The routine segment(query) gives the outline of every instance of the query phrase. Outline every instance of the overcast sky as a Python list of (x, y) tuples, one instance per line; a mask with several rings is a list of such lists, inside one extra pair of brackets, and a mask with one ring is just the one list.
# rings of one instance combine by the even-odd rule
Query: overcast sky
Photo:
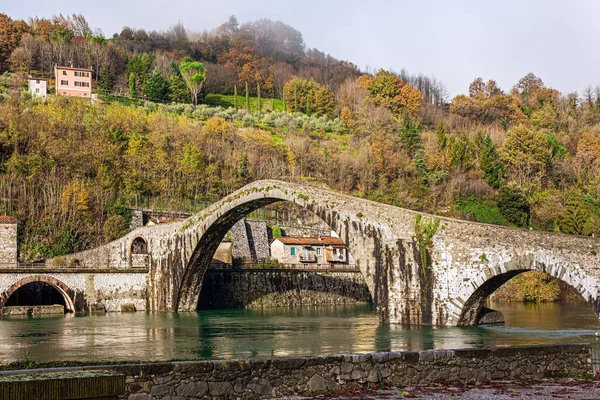
[(231, 14), (236, 15), (240, 23), (261, 18), (280, 20), (300, 30), (308, 47), (314, 47), (337, 58), (352, 61), (363, 70), (367, 67), (399, 70), (404, 67), (410, 72), (434, 75), (445, 83), (451, 96), (466, 92), (473, 78), (495, 79), (504, 90), (509, 90), (519, 78), (532, 71), (547, 84), (563, 92), (582, 91), (586, 85), (600, 85), (600, 54), (596, 45), (600, 32), (600, 0), (505, 0), (501, 1), (457, 0), (384, 1), (380, 0), (219, 0), (215, 1), (195, 0), (102, 0), (98, 1), (66, 0), (0, 0), (0, 10), (13, 18), (26, 19), (33, 15), (49, 17), (54, 14), (83, 13), (93, 28), (100, 28), (108, 38), (125, 26), (155, 30), (165, 30), (180, 20), (189, 31), (200, 31), (213, 28), (226, 21)]

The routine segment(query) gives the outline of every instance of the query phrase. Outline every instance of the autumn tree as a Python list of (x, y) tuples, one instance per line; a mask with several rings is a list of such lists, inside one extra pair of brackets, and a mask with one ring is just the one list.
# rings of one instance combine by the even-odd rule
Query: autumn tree
[(370, 97), (374, 104), (388, 108), (394, 115), (399, 115), (405, 112), (414, 117), (418, 114), (423, 98), (421, 92), (395, 75), (388, 71), (380, 70), (372, 77), (360, 77), (357, 81), (358, 86), (369, 91)]
[(181, 60), (180, 67), (181, 73), (187, 85), (194, 100), (194, 104), (197, 105), (197, 98), (198, 94), (201, 90), (204, 83), (206, 79), (206, 70), (202, 63), (195, 61), (189, 57), (185, 57)]
[(469, 97), (474, 97), (478, 94), (483, 93), (485, 89), (485, 84), (481, 77), (478, 77), (470, 84), (468, 89)]
[(284, 87), (285, 99), (289, 110), (295, 112), (307, 112), (307, 105), (310, 105), (310, 111), (315, 115), (326, 115), (332, 117), (335, 109), (335, 98), (333, 93), (329, 87), (318, 83), (314, 79), (309, 80), (298, 78), (294, 78), (287, 82)]
[(531, 129), (524, 125), (520, 125), (508, 130), (506, 139), (501, 149), (501, 157), (507, 168), (507, 172), (511, 181), (515, 182), (520, 188), (526, 188), (532, 185), (538, 185), (542, 183), (546, 177), (548, 170), (551, 153), (548, 143), (548, 139), (544, 133), (536, 130)]
[(0, 13), (0, 72), (8, 68), (8, 61), (13, 50), (17, 47), (22, 35), (27, 31), (28, 27), (23, 21), (15, 21), (5, 14)]

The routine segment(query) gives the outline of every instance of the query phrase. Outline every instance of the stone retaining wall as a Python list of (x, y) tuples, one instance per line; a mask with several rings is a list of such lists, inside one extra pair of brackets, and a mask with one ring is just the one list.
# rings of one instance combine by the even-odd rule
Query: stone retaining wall
[(242, 307), (251, 308), (264, 307), (320, 305), (364, 304), (373, 302), (361, 271), (349, 272), (314, 272), (290, 270), (266, 269), (246, 270), (208, 270), (205, 275), (201, 292), (199, 305), (199, 309), (236, 308)]
[[(120, 398), (130, 400), (188, 400), (204, 398), (239, 399), (256, 399), (289, 395), (318, 393), (340, 389), (355, 389), (385, 386), (401, 387), (407, 385), (438, 383), (441, 379), (448, 383), (474, 383), (492, 380), (532, 381), (547, 378), (591, 378), (590, 351), (592, 344), (572, 344), (486, 349), (434, 350), (415, 352), (376, 353), (360, 355), (348, 355), (220, 361), (196, 361), (155, 363), (128, 365), (84, 367), (57, 370), (110, 370), (126, 376), (126, 394)], [(14, 372), (0, 372), (0, 377)]]

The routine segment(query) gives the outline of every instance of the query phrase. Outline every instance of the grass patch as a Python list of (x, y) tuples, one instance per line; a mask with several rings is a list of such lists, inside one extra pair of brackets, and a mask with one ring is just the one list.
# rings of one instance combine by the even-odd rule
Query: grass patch
[[(224, 108), (235, 107), (233, 95), (207, 94), (205, 98), (205, 104), (215, 107), (220, 106)], [(267, 110), (284, 111), (284, 102), (278, 99), (264, 98), (262, 100), (262, 110), (265, 111)], [(250, 107), (251, 111), (258, 111), (258, 97), (250, 97)], [(245, 96), (238, 94), (237, 105), (239, 109), (245, 109), (246, 106), (245, 101)]]
[(495, 203), (485, 202), (481, 203), (474, 199), (470, 198), (468, 199), (457, 201), (457, 209), (461, 212), (461, 217), (483, 223), (501, 225), (505, 225), (504, 219)]
[(126, 105), (142, 106), (144, 104), (142, 100), (130, 98), (123, 97), (119, 97), (107, 95), (98, 94), (98, 98), (106, 103), (118, 103)]

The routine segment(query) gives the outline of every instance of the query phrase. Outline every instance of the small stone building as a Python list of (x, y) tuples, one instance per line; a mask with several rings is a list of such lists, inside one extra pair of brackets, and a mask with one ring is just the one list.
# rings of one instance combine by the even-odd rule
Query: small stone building
[(17, 254), (17, 220), (12, 216), (4, 214), (0, 214), (0, 268), (6, 268), (15, 267), (18, 265)]
[(271, 244), (271, 257), (278, 260), (281, 264), (309, 264), (313, 263), (320, 264), (354, 264), (354, 261), (348, 252), (343, 240), (337, 237), (329, 236), (287, 236), (274, 239)]
[(47, 81), (43, 79), (28, 79), (28, 89), (33, 98), (34, 97), (45, 99), (47, 98)]

